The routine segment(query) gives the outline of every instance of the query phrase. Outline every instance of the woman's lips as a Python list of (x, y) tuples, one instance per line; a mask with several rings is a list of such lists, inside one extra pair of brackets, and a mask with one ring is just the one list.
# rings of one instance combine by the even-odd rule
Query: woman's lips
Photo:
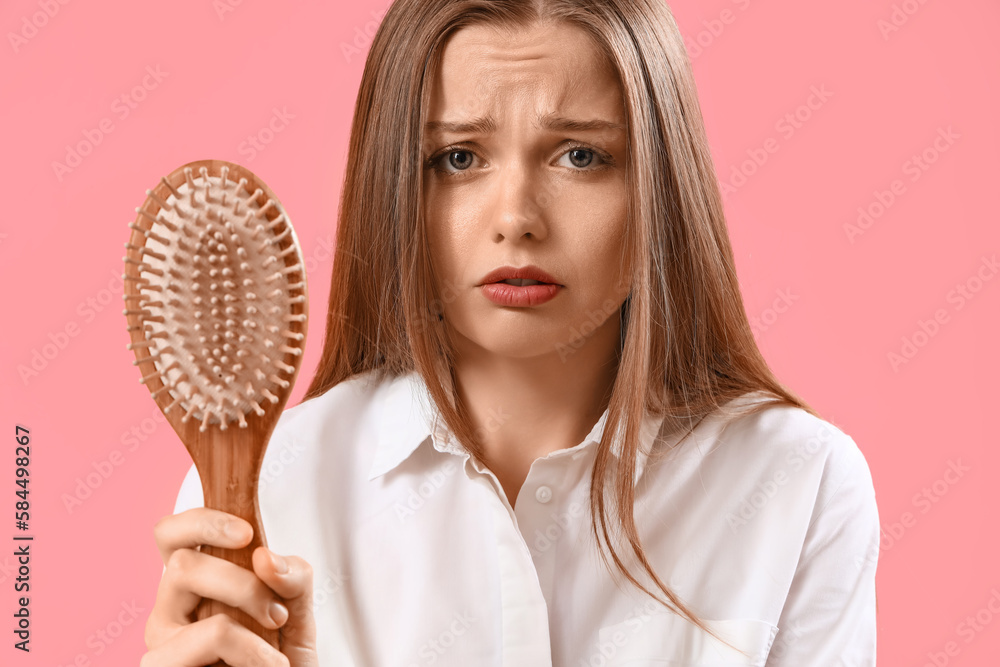
[(505, 265), (492, 270), (477, 283), (479, 285), (501, 282), (509, 279), (525, 279), (534, 280), (543, 283), (559, 285), (558, 279), (553, 277), (539, 267), (534, 265), (528, 265), (521, 267), (514, 267), (509, 265)]
[(537, 306), (547, 302), (556, 296), (562, 288), (560, 285), (547, 283), (521, 286), (513, 285), (502, 282), (482, 284), (480, 288), (485, 297), (499, 306), (516, 307), (526, 307)]

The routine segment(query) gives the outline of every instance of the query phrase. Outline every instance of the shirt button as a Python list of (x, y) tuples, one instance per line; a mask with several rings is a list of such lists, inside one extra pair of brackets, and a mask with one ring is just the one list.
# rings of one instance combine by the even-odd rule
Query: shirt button
[(547, 486), (542, 486), (538, 487), (535, 493), (536, 500), (537, 500), (541, 503), (547, 503), (551, 500), (552, 494), (551, 489)]

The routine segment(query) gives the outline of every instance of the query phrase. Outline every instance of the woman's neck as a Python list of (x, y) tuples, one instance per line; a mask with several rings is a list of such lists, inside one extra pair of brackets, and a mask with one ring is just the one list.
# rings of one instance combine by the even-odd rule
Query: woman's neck
[(512, 506), (532, 462), (552, 452), (579, 444), (606, 409), (617, 372), (620, 319), (616, 313), (584, 339), (573, 345), (562, 346), (545, 355), (517, 358), (497, 355), (472, 344), (467, 340), (459, 340), (454, 371), (459, 396), (483, 445), (487, 464), (501, 482)]

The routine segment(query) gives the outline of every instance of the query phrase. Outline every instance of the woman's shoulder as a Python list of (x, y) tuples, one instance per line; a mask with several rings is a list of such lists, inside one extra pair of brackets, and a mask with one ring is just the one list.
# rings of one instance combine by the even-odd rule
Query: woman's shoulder
[(692, 503), (699, 498), (711, 503), (728, 529), (746, 539), (759, 538), (785, 544), (793, 535), (799, 547), (809, 531), (826, 535), (838, 530), (844, 517), (852, 517), (852, 529), (863, 542), (879, 529), (874, 485), (867, 461), (855, 440), (839, 426), (800, 407), (777, 403), (766, 395), (754, 393), (731, 401), (702, 421), (679, 447), (675, 446), (668, 465), (657, 466), (665, 484), (673, 483)]
[(333, 419), (341, 420), (344, 416), (354, 416), (363, 415), (376, 399), (379, 389), (384, 388), (392, 379), (379, 377), (375, 371), (368, 371), (348, 378), (329, 388), (321, 394), (305, 400), (284, 410), (275, 428), (275, 433), (292, 429), (299, 430), (319, 425), (328, 420)]
[[(821, 460), (861, 454), (859, 447), (851, 435), (831, 421), (800, 407), (776, 402), (771, 396), (762, 392), (749, 392), (733, 402), (735, 417), (725, 425), (726, 433), (731, 437), (735, 436), (771, 454), (787, 458), (797, 456)], [(754, 411), (741, 415), (738, 409), (752, 407)]]
[[(728, 467), (736, 474), (749, 474), (781, 484), (790, 479), (810, 480), (809, 485), (823, 492), (834, 492), (846, 483), (868, 489), (872, 487), (871, 473), (865, 456), (855, 439), (839, 426), (800, 407), (773, 402), (764, 392), (751, 392), (734, 401), (716, 417), (715, 443), (721, 459), (728, 460)], [(754, 412), (744, 412), (753, 405)]]
[(867, 460), (855, 440), (839, 426), (801, 407), (777, 402), (772, 394), (754, 390), (727, 401), (701, 421), (689, 433), (683, 430), (665, 438), (654, 461), (664, 460), (664, 474), (710, 480), (719, 487), (737, 491), (746, 485), (795, 486), (803, 493), (833, 491), (849, 480), (856, 486), (871, 489), (872, 482)]

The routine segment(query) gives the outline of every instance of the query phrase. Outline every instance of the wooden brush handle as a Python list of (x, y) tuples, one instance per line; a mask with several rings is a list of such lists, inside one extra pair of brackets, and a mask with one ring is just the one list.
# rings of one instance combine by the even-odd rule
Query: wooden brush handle
[[(257, 491), (261, 459), (274, 424), (270, 414), (263, 418), (249, 417), (247, 428), (210, 429), (203, 433), (198, 432), (196, 426), (188, 432), (192, 441), (189, 448), (202, 481), (205, 507), (222, 511), (242, 518), (253, 527), (253, 536), (249, 545), (240, 549), (231, 549), (202, 545), (201, 552), (228, 560), (252, 572), (252, 555), (257, 546), (267, 546), (257, 499)], [(258, 621), (242, 610), (213, 599), (203, 599), (196, 612), (198, 621), (220, 612), (226, 614), (262, 638), (275, 648), (279, 648), (279, 631), (263, 627)], [(226, 663), (220, 661), (215, 665), (225, 667)]]

